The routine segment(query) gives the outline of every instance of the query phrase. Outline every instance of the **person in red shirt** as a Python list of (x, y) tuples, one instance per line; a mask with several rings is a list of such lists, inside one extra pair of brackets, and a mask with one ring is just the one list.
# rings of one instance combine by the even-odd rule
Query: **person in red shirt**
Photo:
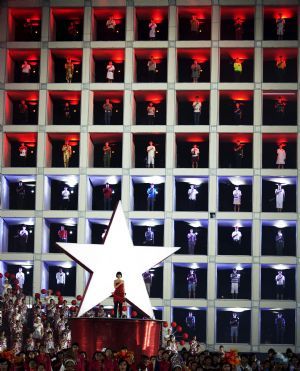
[(85, 361), (84, 357), (79, 351), (79, 344), (77, 343), (73, 343), (71, 348), (71, 352), (69, 354), (70, 358), (75, 361), (75, 371), (85, 371)]
[(51, 361), (49, 355), (45, 353), (45, 348), (44, 346), (40, 346), (39, 349), (39, 353), (37, 357), (36, 356), (36, 361), (38, 365), (43, 365), (45, 369), (45, 371), (50, 371), (52, 370), (51, 365)]
[(106, 183), (105, 187), (103, 189), (103, 196), (104, 210), (111, 210), (111, 207), (112, 195), (114, 192), (112, 188), (111, 188), (109, 183)]
[(89, 371), (103, 371), (104, 369), (104, 362), (105, 358), (102, 352), (96, 351), (93, 355), (92, 359), (89, 365)]
[(162, 357), (163, 358), (161, 362), (159, 364), (159, 371), (171, 371), (171, 362), (169, 360), (169, 353), (168, 351), (164, 351)]
[(114, 281), (114, 290), (113, 294), (114, 308), (114, 317), (118, 319), (118, 314), (120, 319), (122, 315), (122, 307), (125, 300), (125, 289), (124, 280), (122, 279), (122, 275), (121, 271), (116, 273), (116, 278)]
[(61, 226), (59, 231), (58, 232), (59, 241), (62, 242), (67, 242), (68, 238), (68, 232), (65, 228), (64, 226)]
[(111, 349), (109, 348), (107, 348), (105, 352), (105, 358), (103, 364), (103, 369), (106, 371), (115, 371), (115, 370), (117, 367), (117, 363), (113, 356), (113, 353)]

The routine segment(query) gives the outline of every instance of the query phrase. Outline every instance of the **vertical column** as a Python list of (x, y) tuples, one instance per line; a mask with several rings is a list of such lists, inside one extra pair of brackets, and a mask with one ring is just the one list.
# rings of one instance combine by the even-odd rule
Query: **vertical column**
[(206, 343), (214, 347), (214, 345), (216, 342), (215, 334), (216, 332), (216, 326), (215, 328), (216, 322), (216, 317), (215, 319), (216, 314), (216, 310), (214, 306), (213, 305), (207, 307), (206, 327)]
[[(131, 183), (129, 173), (129, 171), (124, 169), (123, 172), (121, 183), (122, 187), (122, 193), (121, 197), (122, 201), (122, 206), (124, 210), (124, 212), (129, 212), (132, 208), (133, 210), (133, 195), (132, 193), (132, 198), (130, 197), (131, 193)], [(124, 142), (123, 140), (123, 144), (124, 146)]]
[(123, 132), (123, 145), (122, 152), (123, 150), (122, 157), (122, 165), (123, 169), (129, 169), (134, 166), (133, 156), (134, 156), (133, 152), (132, 143), (132, 134), (129, 132)]
[[(211, 212), (217, 212), (218, 208), (218, 181), (217, 176), (213, 175), (210, 175), (209, 178), (209, 195), (208, 211)], [(212, 173), (214, 172), (213, 170)]]
[[(214, 46), (211, 49), (211, 61), (210, 65), (211, 69), (211, 87), (215, 89), (216, 87), (217, 89), (217, 84), (219, 80), (219, 48)], [(214, 41), (213, 44), (214, 45), (218, 43), (217, 41)]]
[(133, 95), (133, 91), (128, 89), (125, 89), (123, 99), (124, 99), (123, 106), (123, 125), (127, 126), (132, 125), (133, 121), (133, 114), (132, 110), (134, 97)]
[[(43, 223), (43, 218), (39, 217), (36, 217), (35, 219), (34, 234), (34, 254), (41, 254), (43, 253), (42, 249), (44, 240), (43, 237), (44, 228)], [(38, 215), (41, 213), (40, 211)]]
[(45, 139), (46, 132), (45, 134), (44, 130), (40, 129), (42, 131), (38, 132), (37, 141), (37, 155), (36, 153), (37, 159), (36, 164), (37, 168), (41, 168), (41, 172), (46, 163), (45, 160), (45, 150), (46, 146)]
[(38, 119), (38, 123), (39, 127), (47, 125), (46, 124), (47, 120), (46, 121), (47, 111), (47, 99), (48, 101), (47, 97), (48, 93), (47, 90), (44, 90), (40, 89), (39, 94), (39, 100)]
[(35, 256), (34, 254), (33, 269), (33, 294), (37, 292), (40, 292), (41, 288), (41, 280), (43, 264), (43, 261), (41, 261), (40, 256)]
[(7, 40), (9, 40), (9, 36), (8, 34), (9, 30), (8, 25), (8, 21), (9, 17), (7, 5), (3, 4), (1, 6), (0, 18), (1, 30), (2, 30), (0, 33), (0, 42), (4, 42)]
[[(81, 172), (85, 172), (79, 176), (79, 183), (78, 188), (79, 186), (78, 193), (78, 211), (84, 212), (86, 211), (87, 193), (87, 178), (85, 169)], [(79, 231), (78, 234), (79, 236)]]
[(80, 122), (82, 128), (83, 126), (86, 130), (88, 125), (93, 125), (93, 93), (88, 90), (89, 89), (85, 89), (81, 91), (81, 95)]
[(41, 41), (44, 42), (48, 42), (49, 38), (49, 34), (50, 18), (50, 8), (47, 6), (43, 6), (42, 10), (41, 27)]
[(263, 107), (262, 102), (263, 97), (262, 96), (262, 90), (259, 88), (258, 88), (254, 90), (253, 99), (253, 119), (254, 127), (257, 131), (258, 130), (257, 127), (262, 125), (262, 121), (263, 117), (262, 112)]
[(169, 14), (168, 33), (168, 40), (171, 41), (175, 41), (177, 38), (177, 25), (178, 21), (177, 10), (176, 6), (171, 5), (170, 7), (169, 5)]
[(259, 257), (261, 254), (261, 220), (259, 219), (253, 219), (252, 222), (252, 256), (255, 257)]
[[(300, 332), (298, 331), (296, 331), (296, 337), (295, 341), (296, 345), (295, 352), (298, 353), (300, 352)], [(300, 308), (297, 308), (296, 310), (296, 314), (295, 318), (296, 322), (295, 325), (295, 329), (299, 328), (300, 318)]]
[(45, 48), (42, 48), (40, 54), (40, 83), (42, 84), (46, 84), (48, 80), (48, 61), (49, 49)]
[(173, 207), (175, 196), (175, 191), (173, 185), (173, 180), (172, 171), (171, 169), (167, 169), (167, 174), (165, 180), (165, 211), (166, 213), (170, 213), (173, 211)]
[(91, 30), (92, 24), (92, 9), (90, 6), (86, 6), (84, 7), (83, 32), (83, 40), (86, 41), (91, 41), (91, 37), (92, 29)]
[(90, 47), (86, 47), (83, 49), (82, 64), (82, 84), (88, 84), (90, 81), (90, 69), (91, 51)]
[(176, 120), (177, 116), (176, 111), (176, 91), (173, 89), (168, 89), (166, 93), (167, 94), (166, 99), (166, 125), (176, 125)]
[(170, 247), (174, 246), (175, 240), (174, 225), (174, 221), (170, 218), (165, 218), (164, 223), (164, 246)]
[(6, 121), (5, 116), (5, 93), (4, 91), (0, 91), (0, 127), (4, 125)]
[(221, 16), (220, 11), (220, 6), (218, 5), (213, 5), (212, 8), (212, 13), (211, 36), (211, 40), (216, 40), (216, 41), (220, 39), (220, 31), (221, 33), (220, 26), (221, 22), (220, 21)]
[(43, 172), (42, 174), (38, 174), (36, 177), (36, 193), (35, 195), (36, 199), (35, 208), (37, 211), (41, 211), (44, 210), (44, 177)]
[(133, 59), (134, 61), (134, 51), (132, 47), (132, 43), (133, 42), (126, 42), (129, 43), (131, 45), (130, 47), (126, 47), (125, 50), (125, 71), (124, 80), (125, 84), (129, 84), (133, 82), (134, 80)]
[(253, 213), (262, 211), (261, 210), (261, 178), (259, 175), (255, 175), (253, 178), (253, 184), (252, 205), (252, 209)]
[[(85, 284), (84, 279), (85, 271), (78, 263), (76, 266), (76, 295), (79, 294), (79, 295), (83, 294), (85, 288)], [(86, 243), (86, 218), (84, 217), (80, 217), (78, 218), (77, 227), (77, 242), (80, 243)], [(79, 179), (81, 180), (85, 182), (85, 179)], [(81, 185), (81, 181), (80, 182), (80, 187)]]
[(254, 14), (255, 19), (254, 20), (255, 34), (254, 36), (256, 41), (260, 41), (263, 40), (263, 6), (261, 5), (256, 5), (255, 10), (255, 16)]
[(133, 6), (127, 6), (126, 9), (126, 33), (125, 38), (126, 36), (126, 41), (134, 41), (134, 37), (135, 29), (134, 31), (135, 25), (135, 21), (134, 19), (135, 15), (135, 11)]
[(258, 307), (252, 307), (251, 312), (251, 322), (250, 326), (251, 330), (251, 340), (250, 338), (251, 345), (252, 347), (256, 347), (260, 342), (260, 325), (261, 321), (259, 320), (260, 318), (260, 311)]
[[(261, 168), (262, 164), (262, 140), (261, 133), (259, 132), (253, 134), (253, 168), (258, 170), (259, 169)], [(256, 128), (259, 129), (261, 128)]]

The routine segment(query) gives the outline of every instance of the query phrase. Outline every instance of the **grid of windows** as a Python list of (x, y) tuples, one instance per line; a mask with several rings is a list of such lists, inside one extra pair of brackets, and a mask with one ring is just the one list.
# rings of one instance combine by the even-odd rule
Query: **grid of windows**
[[(66, 285), (64, 295), (70, 298), (82, 293), (86, 282), (85, 272), (57, 249), (55, 241), (100, 243), (115, 203), (121, 198), (135, 244), (181, 246), (179, 252), (154, 269), (150, 294), (157, 316), (169, 321), (173, 319), (197, 334), (198, 339), (212, 346), (238, 340), (240, 350), (264, 351), (273, 343), (288, 343), (300, 352), (300, 335), (296, 331), (300, 319), (299, 250), (299, 182), (299, 84), (298, 80), (299, 56), (299, 8), (296, 1), (283, 2), (282, 8), (275, 2), (212, 1), (175, 2), (159, 1), (150, 5), (145, 1), (115, 2), (113, 7), (98, 1), (33, 1), (27, 8), (23, 1), (5, 1), (0, 14), (3, 31), (0, 36), (0, 50), (1, 200), (0, 222), (1, 238), (1, 271), (15, 273), (21, 265), (28, 275), (24, 289), (30, 294), (56, 285), (55, 273), (62, 267), (72, 285)], [(240, 330), (237, 339), (233, 338), (228, 323), (234, 311), (239, 314)], [(281, 312), (286, 320), (286, 332), (278, 335), (274, 326), (277, 312)], [(239, 275), (238, 294), (234, 291), (230, 277), (235, 267)], [(274, 281), (280, 270), (287, 280), (284, 288), (278, 287)], [(155, 203), (146, 199), (151, 183), (158, 192)], [(196, 287), (185, 283), (192, 268), (198, 280)], [(197, 319), (195, 329), (188, 328), (189, 313)], [(105, 183), (110, 184), (113, 194), (106, 199)], [(191, 228), (195, 234), (194, 242), (188, 238)], [(284, 33), (280, 31), (280, 18), (284, 19)], [(149, 226), (154, 233), (154, 242), (149, 237)]]

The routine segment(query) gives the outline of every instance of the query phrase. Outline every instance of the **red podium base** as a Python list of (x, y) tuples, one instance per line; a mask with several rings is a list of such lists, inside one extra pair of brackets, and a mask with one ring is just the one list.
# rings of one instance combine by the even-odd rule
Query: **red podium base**
[(110, 348), (114, 351), (119, 351), (123, 346), (127, 346), (128, 350), (133, 351), (135, 355), (136, 360), (139, 360), (141, 355), (145, 354), (149, 356), (156, 354), (160, 346), (161, 338), (162, 321), (147, 319), (125, 319), (103, 318), (80, 318), (71, 318), (71, 328), (72, 342), (78, 342), (81, 350), (86, 351), (90, 360), (96, 350), (101, 350), (104, 348)]

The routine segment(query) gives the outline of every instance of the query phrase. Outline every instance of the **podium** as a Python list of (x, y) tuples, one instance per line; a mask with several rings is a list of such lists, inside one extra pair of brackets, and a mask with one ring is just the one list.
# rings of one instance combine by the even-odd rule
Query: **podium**
[(119, 351), (123, 346), (127, 346), (128, 350), (133, 351), (136, 359), (139, 360), (142, 354), (150, 356), (157, 353), (161, 343), (161, 334), (163, 321), (148, 319), (126, 319), (104, 318), (89, 318), (82, 317), (71, 319), (71, 330), (72, 342), (78, 342), (80, 346), (80, 350), (86, 351), (90, 360), (96, 350), (100, 351), (104, 348), (110, 348), (114, 351)]

